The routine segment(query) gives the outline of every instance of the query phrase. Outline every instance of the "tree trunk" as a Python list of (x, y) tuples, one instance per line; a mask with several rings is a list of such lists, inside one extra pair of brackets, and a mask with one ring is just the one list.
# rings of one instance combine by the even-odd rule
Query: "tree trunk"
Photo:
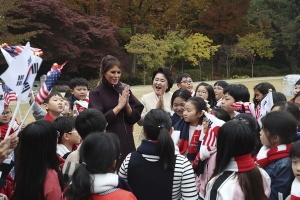
[(145, 86), (146, 71), (145, 70), (145, 64), (143, 64), (143, 80), (144, 78), (143, 82)]
[(291, 73), (295, 74), (296, 72), (297, 66), (299, 62), (299, 55), (295, 52), (290, 51), (292, 50), (286, 50), (284, 51), (285, 59), (287, 60), (289, 68)]
[(136, 54), (132, 54), (132, 66), (130, 75), (134, 77), (135, 76), (136, 68)]
[(202, 77), (201, 76), (202, 76), (201, 69), (201, 61), (199, 60), (198, 64), (200, 73), (200, 81), (202, 81)]
[(181, 71), (183, 74), (183, 71), (184, 61), (182, 57), (182, 62), (181, 69), (182, 67)]

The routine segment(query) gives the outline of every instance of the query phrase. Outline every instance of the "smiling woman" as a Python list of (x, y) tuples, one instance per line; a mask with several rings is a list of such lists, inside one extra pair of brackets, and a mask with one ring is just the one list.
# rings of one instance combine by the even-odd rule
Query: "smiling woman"
[(138, 123), (141, 127), (143, 124), (144, 118), (147, 113), (152, 109), (162, 109), (169, 113), (170, 115), (171, 111), (171, 102), (172, 92), (170, 92), (171, 87), (172, 88), (173, 84), (172, 73), (168, 68), (164, 67), (161, 67), (159, 68), (153, 72), (152, 77), (152, 82), (153, 80), (152, 87), (154, 91), (155, 92), (149, 93), (147, 94), (142, 96), (141, 101), (144, 106), (143, 112), (142, 113), (141, 118)]
[(101, 63), (100, 74), (100, 84), (96, 87), (91, 90), (89, 94), (89, 108), (96, 108), (100, 110), (105, 116), (108, 124), (106, 128), (106, 132), (111, 132), (117, 134), (120, 140), (121, 152), (120, 165), (129, 152), (135, 151), (135, 146), (133, 138), (132, 128), (135, 123), (140, 119), (143, 106), (138, 100), (132, 93), (128, 85), (126, 86), (119, 81), (121, 76), (121, 65), (118, 59), (112, 56), (108, 55), (104, 57)]

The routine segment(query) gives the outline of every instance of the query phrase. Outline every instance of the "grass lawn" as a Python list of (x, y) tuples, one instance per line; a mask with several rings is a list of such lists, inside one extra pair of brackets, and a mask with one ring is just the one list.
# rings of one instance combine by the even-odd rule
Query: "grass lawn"
[[(228, 80), (228, 83), (237, 84), (243, 84), (247, 86), (249, 90), (250, 94), (250, 99), (252, 102), (253, 94), (253, 87), (257, 84), (261, 82), (269, 82), (274, 85), (278, 92), (282, 92), (281, 88), (281, 84), (283, 77), (264, 77), (264, 78), (242, 79), (240, 79)], [(132, 86), (131, 89), (134, 95), (139, 99), (141, 99), (142, 95), (149, 93), (154, 91), (150, 85), (145, 85), (147, 86)], [(135, 123), (134, 130), (134, 137), (136, 146), (139, 146), (140, 144), (142, 127), (141, 127), (136, 124)], [(24, 117), (29, 108), (30, 107), (28, 102), (24, 102), (20, 107), (20, 110), (22, 118)], [(29, 116), (26, 121), (26, 125), (27, 124), (34, 121), (32, 114), (29, 114)], [(178, 88), (175, 84), (171, 90), (172, 91), (174, 91)], [(194, 82), (194, 90), (199, 83), (200, 82)], [(11, 105), (11, 108), (13, 112), (15, 108), (15, 103), (14, 105)], [(207, 83), (213, 85), (214, 82), (208, 81)], [(19, 112), (17, 115), (18, 120), (20, 119)], [(292, 98), (291, 96), (287, 96), (288, 100)]]

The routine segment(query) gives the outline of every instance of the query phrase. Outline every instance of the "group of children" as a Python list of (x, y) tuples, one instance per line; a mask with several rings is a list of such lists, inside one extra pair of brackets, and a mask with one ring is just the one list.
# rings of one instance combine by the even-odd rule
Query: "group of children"
[[(34, 103), (33, 112), (36, 121), (23, 128), (19, 135), (19, 145), (15, 152), (15, 174), (8, 174), (14, 164), (10, 162), (10, 167), (7, 173), (2, 173), (1, 178), (5, 181), (0, 192), (8, 199), (71, 199), (97, 199), (101, 200), (118, 199), (187, 199), (191, 200), (204, 199), (283, 199), (300, 199), (300, 141), (297, 136), (300, 117), (297, 88), (300, 87), (300, 81), (296, 83), (294, 97), (289, 103), (283, 94), (278, 92), (272, 84), (265, 82), (255, 85), (253, 103), (250, 102), (250, 94), (248, 88), (241, 84), (229, 84), (224, 81), (218, 81), (212, 86), (206, 83), (200, 83), (193, 92), (193, 82), (189, 74), (184, 73), (177, 76), (177, 85), (179, 89), (174, 92), (170, 102), (172, 111), (171, 115), (162, 109), (152, 109), (145, 116), (143, 126), (143, 134), (145, 138), (135, 152), (128, 154), (123, 162), (119, 163), (121, 153), (119, 140), (117, 134), (105, 132), (107, 122), (103, 113), (97, 109), (88, 107), (88, 85), (86, 79), (76, 78), (70, 82), (70, 96), (66, 95), (64, 99), (59, 92), (51, 92), (44, 102), (45, 111), (31, 99), (30, 104)], [(0, 118), (2, 139), (11, 120), (11, 109), (7, 105)], [(261, 116), (262, 102), (272, 89), (273, 106), (271, 112)], [(0, 165), (1, 171), (5, 162)], [(257, 124), (261, 121), (261, 127)]]

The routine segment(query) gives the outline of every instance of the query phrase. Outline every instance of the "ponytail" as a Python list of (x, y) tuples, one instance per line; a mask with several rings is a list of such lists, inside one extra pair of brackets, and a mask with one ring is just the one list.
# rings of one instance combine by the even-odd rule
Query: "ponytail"
[(87, 168), (86, 164), (80, 164), (76, 170), (75, 171), (72, 177), (72, 182), (69, 186), (66, 192), (66, 199), (69, 200), (74, 200), (72, 199), (81, 200), (88, 200), (93, 192), (92, 190), (91, 192), (91, 181), (90, 174), (87, 170), (86, 168)]
[(174, 161), (175, 163), (174, 156), (175, 152), (174, 143), (171, 137), (169, 132), (165, 127), (161, 126), (161, 130), (159, 136), (158, 135), (157, 149), (156, 149), (158, 156), (159, 154), (160, 159), (162, 162), (165, 170), (168, 169), (174, 169)]

